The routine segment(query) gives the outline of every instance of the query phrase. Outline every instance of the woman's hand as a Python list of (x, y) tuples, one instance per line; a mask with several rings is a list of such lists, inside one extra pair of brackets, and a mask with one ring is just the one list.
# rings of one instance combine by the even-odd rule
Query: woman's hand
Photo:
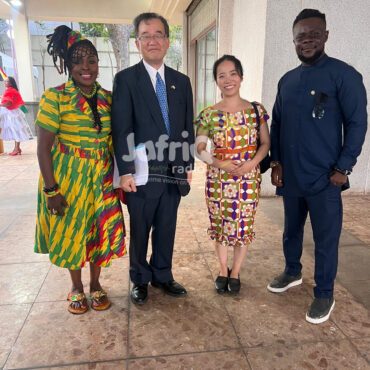
[(239, 163), (236, 161), (228, 160), (224, 160), (226, 161), (219, 161), (218, 165), (218, 169), (219, 168), (226, 172), (230, 174), (234, 171), (239, 167)]
[(47, 200), (47, 207), (49, 211), (50, 211), (52, 215), (63, 216), (64, 216), (64, 208), (68, 208), (68, 204), (63, 196), (60, 193), (52, 197), (48, 197)]
[(231, 171), (231, 175), (239, 177), (243, 176), (247, 174), (253, 170), (256, 166), (255, 161), (251, 160), (247, 161), (245, 161), (241, 163), (239, 163), (237, 168), (232, 172)]

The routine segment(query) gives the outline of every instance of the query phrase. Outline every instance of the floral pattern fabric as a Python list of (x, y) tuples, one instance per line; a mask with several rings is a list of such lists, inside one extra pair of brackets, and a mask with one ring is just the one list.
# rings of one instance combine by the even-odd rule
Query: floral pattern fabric
[[(226, 246), (242, 247), (247, 245), (253, 240), (255, 235), (253, 229), (255, 214), (259, 199), (261, 179), (259, 165), (241, 177), (233, 176), (223, 170), (207, 165), (205, 194), (209, 213), (210, 225), (208, 232), (210, 238)], [(195, 121), (195, 125), (198, 135), (203, 133), (208, 135), (212, 143), (212, 154), (219, 160), (230, 160), (241, 162), (253, 159), (257, 149), (257, 143), (258, 131), (256, 117), (256, 113), (253, 108), (234, 113), (225, 112), (206, 107), (199, 115)], [(266, 124), (269, 117), (262, 105), (258, 105), (260, 124)]]

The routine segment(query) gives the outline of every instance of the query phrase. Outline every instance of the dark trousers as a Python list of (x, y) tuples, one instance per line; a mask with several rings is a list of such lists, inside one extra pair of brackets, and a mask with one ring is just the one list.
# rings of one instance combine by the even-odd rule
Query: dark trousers
[[(151, 281), (166, 282), (173, 279), (172, 272), (172, 259), (177, 217), (177, 212), (180, 201), (180, 195), (177, 186), (173, 184), (166, 184), (165, 189), (159, 197), (153, 198), (147, 198), (140, 194), (140, 190), (138, 187), (138, 193), (126, 193), (126, 199), (128, 210), (130, 217), (130, 243), (129, 247), (130, 269), (130, 275), (131, 281), (135, 284), (144, 284)], [(147, 261), (147, 255), (149, 236), (151, 230), (152, 232), (152, 254), (149, 263)]]
[(315, 246), (315, 272), (314, 277), (316, 284), (314, 291), (315, 298), (329, 298), (333, 297), (334, 283), (337, 271), (338, 259), (338, 247), (342, 224), (343, 212), (342, 208), (341, 189), (330, 183), (324, 190), (317, 194), (305, 197), (293, 197), (283, 196), (285, 216), (285, 221), (283, 239), (283, 246), (286, 263), (285, 273), (289, 275), (296, 275), (300, 273), (302, 268), (300, 261), (302, 253), (302, 246), (305, 221), (309, 212), (311, 221)]

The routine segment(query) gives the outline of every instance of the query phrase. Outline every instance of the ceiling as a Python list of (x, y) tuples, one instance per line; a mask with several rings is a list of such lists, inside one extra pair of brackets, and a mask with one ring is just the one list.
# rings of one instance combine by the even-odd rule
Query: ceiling
[(166, 18), (171, 25), (180, 25), (183, 21), (183, 13), (187, 8), (192, 0), (89, 0), (21, 0), (24, 5), (17, 7), (8, 5), (13, 0), (0, 0), (0, 18), (9, 18), (12, 12), (17, 11), (23, 13), (31, 20), (58, 21), (86, 22), (99, 23), (131, 23), (134, 17), (143, 12), (157, 12)]

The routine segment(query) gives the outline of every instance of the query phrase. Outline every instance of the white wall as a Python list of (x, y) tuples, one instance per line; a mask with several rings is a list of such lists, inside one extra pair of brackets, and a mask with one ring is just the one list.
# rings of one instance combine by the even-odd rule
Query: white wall
[[(317, 9), (326, 14), (327, 26), (329, 33), (329, 38), (325, 48), (328, 55), (342, 60), (352, 65), (363, 75), (365, 85), (369, 95), (370, 89), (370, 51), (369, 47), (370, 23), (370, 5), (368, 0), (268, 0), (267, 3), (265, 48), (263, 66), (262, 93), (262, 102), (270, 113), (275, 99), (279, 79), (287, 71), (294, 68), (299, 64), (292, 40), (292, 23), (299, 12), (305, 8), (312, 8)], [(352, 188), (344, 193), (370, 193), (370, 134), (368, 133), (362, 153), (350, 178)], [(274, 193), (274, 189), (269, 182), (270, 170), (264, 177), (263, 193), (266, 195)], [(260, 79), (257, 83), (262, 83)]]
[(263, 69), (265, 53), (264, 45), (266, 24), (266, 14), (267, 0), (234, 0), (233, 19), (234, 28), (232, 36), (232, 52), (242, 63), (244, 71), (244, 80), (241, 89), (241, 96), (250, 101), (262, 101), (262, 86), (261, 82), (263, 78)]

